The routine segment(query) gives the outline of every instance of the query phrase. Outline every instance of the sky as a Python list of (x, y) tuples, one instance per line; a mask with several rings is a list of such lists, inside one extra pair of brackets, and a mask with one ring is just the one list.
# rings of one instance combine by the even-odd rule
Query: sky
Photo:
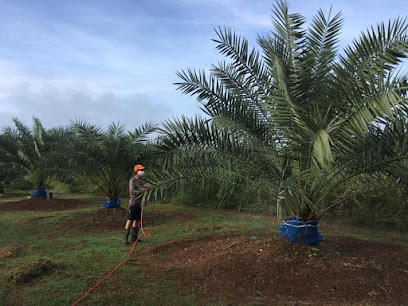
[[(176, 73), (184, 68), (207, 69), (225, 58), (219, 54), (212, 39), (216, 38), (214, 28), (226, 26), (248, 39), (251, 47), (256, 47), (257, 34), (266, 34), (272, 29), (271, 17), (274, 1), (256, 0), (76, 0), (65, 1), (45, 0), (0, 0), (0, 128), (13, 125), (12, 118), (16, 117), (30, 127), (33, 116), (38, 117), (46, 128), (65, 126), (76, 120), (86, 121), (104, 128), (113, 122), (123, 124), (129, 131), (147, 122), (159, 123), (183, 115), (189, 117), (203, 114), (195, 98), (182, 94), (174, 83), (179, 81)], [(344, 24), (340, 39), (341, 48), (348, 45), (371, 25), (401, 16), (408, 16), (408, 0), (379, 1), (375, 0), (288, 0), (291, 13), (300, 13), (310, 21), (320, 8), (327, 14), (331, 8), (334, 13), (341, 11), (344, 18)]]

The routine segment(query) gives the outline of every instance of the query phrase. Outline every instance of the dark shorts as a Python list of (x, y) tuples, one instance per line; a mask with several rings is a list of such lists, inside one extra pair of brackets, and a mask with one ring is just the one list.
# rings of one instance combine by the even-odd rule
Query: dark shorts
[(127, 220), (136, 221), (140, 221), (141, 219), (141, 208), (138, 206), (130, 206), (128, 209), (128, 213), (126, 217)]

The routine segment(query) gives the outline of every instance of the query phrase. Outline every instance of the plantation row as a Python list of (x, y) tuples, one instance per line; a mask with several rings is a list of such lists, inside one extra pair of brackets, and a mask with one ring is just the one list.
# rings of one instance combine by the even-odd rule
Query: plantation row
[[(281, 0), (274, 8), (272, 33), (258, 36), (258, 48), (249, 49), (247, 40), (226, 27), (216, 30), (217, 49), (228, 59), (211, 68), (210, 75), (200, 70), (189, 69), (178, 72), (180, 80), (176, 85), (181, 92), (195, 96), (208, 117), (180, 118), (168, 121), (158, 126), (149, 123), (128, 132), (121, 125), (113, 124), (105, 131), (87, 122), (75, 122), (70, 126), (47, 129), (35, 117), (32, 129), (14, 118), (15, 127), (6, 127), (0, 137), (0, 191), (23, 186), (24, 181), (31, 188), (47, 188), (54, 179), (70, 184), (73, 189), (86, 185), (111, 197), (125, 195), (133, 167), (137, 163), (145, 164), (151, 184), (147, 197), (168, 198), (189, 203), (209, 203), (246, 209), (271, 210), (280, 217), (297, 216), (303, 221), (318, 220), (329, 212), (359, 223), (408, 230), (408, 186), (407, 155), (408, 151), (407, 76), (399, 72), (401, 61), (408, 54), (407, 21), (403, 18), (380, 24), (364, 33), (340, 54), (338, 49), (339, 37), (343, 21), (340, 13), (326, 16), (320, 10), (306, 29), (303, 15), (289, 13), (286, 2)], [(159, 135), (152, 141), (147, 141), (153, 131)]]

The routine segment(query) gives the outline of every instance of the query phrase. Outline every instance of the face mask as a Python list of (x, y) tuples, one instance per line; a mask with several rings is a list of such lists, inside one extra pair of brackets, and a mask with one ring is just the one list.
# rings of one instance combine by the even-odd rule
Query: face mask
[(139, 172), (138, 170), (138, 175), (141, 176), (143, 176), (145, 173), (145, 171), (141, 170)]

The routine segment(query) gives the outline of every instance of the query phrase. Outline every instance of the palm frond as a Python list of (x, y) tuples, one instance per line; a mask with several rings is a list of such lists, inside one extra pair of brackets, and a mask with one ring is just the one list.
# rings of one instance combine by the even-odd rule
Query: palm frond
[(249, 53), (248, 46), (248, 41), (244, 38), (242, 38), (229, 29), (220, 27), (216, 31), (218, 38), (213, 40), (218, 44), (216, 48), (222, 54), (233, 59), (233, 66), (236, 71), (242, 75), (244, 75), (247, 80), (251, 82), (256, 89), (261, 94), (268, 94), (269, 89), (267, 85), (268, 81), (266, 70), (266, 67), (261, 60), (260, 53), (253, 48)]
[(148, 136), (156, 132), (158, 128), (156, 124), (154, 124), (151, 122), (147, 122), (144, 124), (137, 128), (135, 128), (133, 132), (129, 132), (130, 137), (131, 136), (133, 143), (137, 144), (138, 143), (144, 143), (148, 140)]
[(305, 22), (305, 18), (300, 14), (290, 14), (286, 0), (279, 0), (274, 6), (272, 22), (275, 28), (273, 35), (274, 40), (276, 43), (275, 51), (280, 51), (281, 53), (274, 52), (279, 55), (282, 60), (283, 65), (287, 67), (292, 67), (296, 58), (299, 56), (299, 50), (304, 42), (304, 35), (305, 31), (301, 28)]
[[(331, 86), (329, 86), (329, 82), (332, 82), (330, 75), (333, 71), (333, 65), (335, 62), (337, 54), (337, 45), (339, 40), (339, 36), (343, 21), (340, 12), (331, 18), (331, 9), (327, 18), (321, 9), (313, 19), (310, 27), (306, 35), (306, 39), (299, 57), (299, 64), (294, 74), (295, 94), (306, 109), (308, 106), (308, 101), (313, 101), (319, 104), (327, 100), (327, 96), (332, 94)], [(321, 86), (322, 81), (326, 83), (325, 86)]]
[(408, 38), (407, 33), (408, 27), (407, 18), (399, 18), (392, 21), (390, 20), (386, 26), (384, 22), (378, 24), (376, 28), (372, 27), (366, 32), (361, 34), (359, 39), (354, 40), (353, 47), (346, 47), (345, 51), (346, 55), (341, 57), (341, 64), (347, 69), (354, 72), (358, 76), (369, 71), (370, 73), (379, 74), (383, 71), (392, 70), (397, 64), (401, 63), (401, 59), (406, 57), (408, 49)]

